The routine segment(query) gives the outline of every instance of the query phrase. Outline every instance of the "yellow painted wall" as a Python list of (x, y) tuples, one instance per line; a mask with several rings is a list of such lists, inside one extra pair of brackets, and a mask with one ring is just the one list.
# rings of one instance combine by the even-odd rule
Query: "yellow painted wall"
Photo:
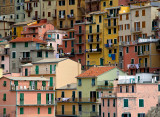
[[(110, 5), (110, 0), (102, 0), (100, 4), (101, 4), (101, 11), (105, 11), (105, 8), (114, 7), (118, 6), (118, 0), (114, 0), (112, 5)], [(106, 2), (106, 6), (103, 6), (104, 2)]]
[(23, 31), (23, 26), (17, 26), (16, 29), (16, 36), (13, 36), (14, 34), (14, 27), (12, 27), (12, 40), (13, 39), (17, 37), (23, 37), (25, 36), (21, 35), (21, 31)]

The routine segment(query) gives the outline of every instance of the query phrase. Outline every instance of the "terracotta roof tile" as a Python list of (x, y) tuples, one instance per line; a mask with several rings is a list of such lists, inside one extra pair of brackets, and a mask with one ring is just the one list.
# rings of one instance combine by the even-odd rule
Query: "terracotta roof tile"
[(47, 42), (36, 38), (28, 37), (17, 37), (17, 38), (10, 41), (10, 43), (17, 42), (17, 43), (20, 42), (32, 42), (43, 43), (47, 43)]
[(100, 67), (92, 67), (83, 73), (77, 76), (77, 78), (80, 77), (84, 78), (83, 77), (85, 78), (90, 77), (96, 77), (114, 68), (117, 68), (114, 66), (110, 67), (102, 66)]
[(34, 24), (27, 26), (30, 27), (38, 27), (43, 25), (47, 23), (37, 23), (39, 24)]

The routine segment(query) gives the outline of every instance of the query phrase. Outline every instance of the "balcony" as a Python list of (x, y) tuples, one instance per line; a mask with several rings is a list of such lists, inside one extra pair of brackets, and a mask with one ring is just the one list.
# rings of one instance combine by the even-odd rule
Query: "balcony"
[(60, 50), (64, 49), (63, 48), (63, 46), (62, 45), (58, 45), (57, 49)]
[(113, 81), (103, 80), (105, 81), (98, 81), (97, 84), (97, 90), (112, 90), (113, 88)]
[(65, 15), (59, 15), (59, 20), (65, 20)]
[(96, 20), (94, 19), (88, 19), (86, 23), (87, 25), (87, 23), (90, 24), (96, 24)]
[(71, 117), (69, 116), (74, 116), (74, 117), (79, 115), (79, 112), (77, 111), (56, 111), (56, 116), (65, 116), (63, 117), (67, 116)]
[(83, 50), (75, 50), (75, 54), (77, 55), (81, 55), (85, 53), (85, 51)]
[(86, 3), (95, 2), (100, 2), (100, 0), (85, 0)]
[(56, 27), (59, 29), (64, 30), (70, 29), (73, 28), (67, 25), (61, 25)]
[(63, 36), (63, 39), (61, 39), (65, 41), (68, 40), (75, 40), (75, 38), (71, 36), (72, 37), (67, 36)]
[(42, 51), (40, 50), (45, 51), (54, 51), (54, 48), (51, 46), (39, 46), (41, 47), (37, 47), (33, 49), (30, 50), (33, 51)]
[(38, 34), (38, 30), (30, 30), (28, 31), (21, 31), (22, 36), (23, 35), (30, 34)]
[(74, 14), (71, 14), (67, 15), (67, 18), (70, 19), (74, 19), (75, 17), (75, 15)]
[(80, 45), (85, 43), (85, 40), (75, 40), (75, 44)]
[(13, 32), (12, 35), (12, 37), (17, 37), (18, 35), (18, 33), (17, 32)]
[(146, 63), (140, 63), (139, 66), (141, 68), (148, 68), (150, 66)]
[(86, 30), (86, 34), (90, 35), (94, 34), (98, 34), (102, 33), (102, 29), (98, 29), (100, 30), (95, 30), (89, 31), (91, 30)]
[(99, 38), (93, 39), (95, 38), (91, 39), (88, 39), (87, 43), (88, 42), (90, 44), (96, 44), (101, 43), (101, 39)]
[(105, 14), (104, 19), (117, 18), (118, 18), (118, 14), (109, 14), (111, 15), (106, 15)]
[(110, 97), (115, 98), (116, 97), (116, 93), (103, 93), (101, 97), (104, 98), (112, 98)]
[(24, 1), (25, 3), (30, 2), (39, 2), (39, 0), (26, 0)]
[(77, 102), (78, 100), (78, 103), (95, 103), (99, 101), (97, 99), (92, 97), (93, 98), (78, 98)]
[(113, 25), (112, 23), (112, 25), (107, 23), (104, 24), (106, 28), (115, 28), (119, 26), (116, 24)]
[(109, 44), (104, 44), (107, 49), (117, 48), (118, 46), (118, 44), (116, 44), (110, 43), (112, 44), (107, 43)]
[(81, 35), (85, 34), (85, 30), (78, 30), (80, 31), (75, 31), (75, 35)]
[(160, 45), (159, 43), (156, 47), (156, 49), (160, 51)]
[(28, 57), (24, 58), (20, 58), (20, 62), (23, 63), (31, 63), (32, 62), (32, 58), (31, 57)]
[(138, 52), (138, 56), (149, 56), (150, 52), (151, 51), (146, 51), (142, 52)]
[(99, 48), (95, 49), (86, 49), (86, 53), (101, 53), (102, 52), (102, 48)]
[(139, 27), (135, 27), (134, 30), (133, 28), (131, 32), (134, 33), (141, 33), (142, 32), (142, 28)]
[(127, 65), (129, 69), (138, 69), (139, 68), (139, 64), (129, 64)]
[(56, 102), (74, 102), (72, 103), (77, 102), (78, 102), (78, 99), (76, 98), (70, 97), (72, 98), (57, 98)]
[(34, 9), (31, 7), (24, 10), (27, 12), (30, 12)]
[(45, 86), (41, 86), (41, 88), (38, 88), (30, 86), (29, 87), (25, 86), (19, 86), (11, 85), (11, 89), (9, 90), (14, 91), (54, 91), (53, 87)]
[(59, 57), (61, 58), (70, 57), (74, 57), (75, 56), (74, 52), (70, 53), (60, 53)]

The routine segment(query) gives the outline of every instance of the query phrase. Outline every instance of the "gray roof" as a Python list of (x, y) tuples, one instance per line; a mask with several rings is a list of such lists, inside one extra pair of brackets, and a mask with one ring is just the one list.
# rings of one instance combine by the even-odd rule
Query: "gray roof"
[(28, 63), (20, 66), (24, 67), (28, 67), (34, 65), (31, 63)]
[(31, 64), (39, 64), (52, 63), (58, 63), (62, 61), (68, 59), (66, 58), (46, 58), (48, 59), (43, 59), (39, 61), (34, 62)]
[(28, 80), (31, 81), (29, 80), (38, 81), (36, 80), (44, 81), (49, 81), (49, 79), (42, 77), (16, 77), (9, 76), (5, 77), (11, 80), (18, 80), (19, 82), (19, 80), (23, 81), (24, 80)]
[(77, 89), (77, 83), (70, 83), (72, 84), (68, 84), (57, 89), (58, 90), (70, 90)]

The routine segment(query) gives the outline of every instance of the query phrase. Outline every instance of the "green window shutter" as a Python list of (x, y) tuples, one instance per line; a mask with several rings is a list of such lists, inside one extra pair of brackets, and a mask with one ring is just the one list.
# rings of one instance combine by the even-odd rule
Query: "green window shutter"
[(17, 86), (18, 86), (18, 81), (14, 81), (14, 85)]
[(139, 99), (139, 107), (144, 107), (144, 100), (143, 99)]
[(42, 86), (45, 87), (46, 85), (46, 81), (42, 81)]
[(140, 117), (140, 114), (138, 112), (138, 117)]
[(67, 48), (67, 41), (65, 41), (65, 48)]
[(40, 114), (40, 108), (38, 106), (38, 114)]
[(54, 96), (52, 92), (51, 97), (51, 101), (53, 105), (54, 103)]
[(29, 86), (32, 86), (32, 81), (30, 81)]
[(6, 87), (6, 81), (4, 81), (3, 86)]
[(99, 98), (99, 92), (97, 92), (97, 98)]
[(39, 66), (36, 66), (35, 70), (36, 74), (39, 74)]
[(65, 96), (64, 91), (61, 92), (61, 97), (64, 98)]
[(160, 91), (160, 85), (158, 85), (158, 91)]
[(48, 110), (48, 114), (51, 114), (51, 107), (49, 107)]
[(75, 105), (72, 106), (72, 112), (74, 116), (75, 114)]
[(128, 99), (124, 99), (124, 107), (128, 107)]
[(20, 105), (23, 105), (24, 103), (24, 93), (20, 93)]
[(41, 104), (41, 93), (37, 93), (37, 104)]
[(50, 74), (52, 74), (52, 65), (50, 65)]
[(56, 71), (56, 65), (54, 65), (54, 71)]
[(6, 115), (6, 108), (3, 108), (3, 115)]
[(50, 77), (50, 87), (54, 86), (53, 85), (53, 77)]
[(49, 95), (50, 94), (46, 93), (46, 104), (48, 104)]
[(24, 108), (22, 106), (20, 109), (20, 114), (24, 114)]
[(35, 90), (37, 90), (37, 81), (35, 81)]
[(12, 43), (12, 48), (16, 48), (16, 43)]
[(48, 58), (48, 51), (46, 51), (46, 58)]
[(25, 47), (28, 47), (28, 42), (25, 42)]
[(6, 101), (6, 94), (4, 92), (3, 97), (3, 101)]

